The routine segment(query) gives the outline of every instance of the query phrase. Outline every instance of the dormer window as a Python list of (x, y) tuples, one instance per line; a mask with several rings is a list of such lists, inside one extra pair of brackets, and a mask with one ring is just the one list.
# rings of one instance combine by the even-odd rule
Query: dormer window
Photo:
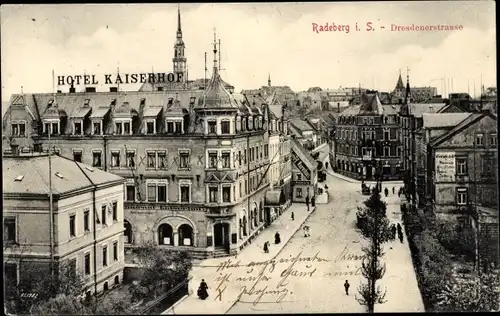
[(149, 134), (155, 134), (155, 122), (153, 121), (149, 121), (147, 122), (146, 123), (146, 133)]
[(49, 99), (48, 106), (49, 107), (51, 107), (53, 105), (54, 101), (52, 98), (50, 101)]
[(145, 98), (141, 98), (140, 102), (140, 106), (144, 106), (145, 104)]
[(214, 120), (212, 121), (208, 121), (208, 133), (211, 134), (216, 134), (217, 130), (216, 121)]
[(84, 106), (89, 106), (90, 100), (91, 99), (85, 99), (84, 104)]
[(183, 124), (183, 119), (181, 118), (173, 118), (175, 119), (170, 119), (166, 121), (166, 128), (167, 128), (166, 132), (170, 134), (180, 134), (184, 133)]
[(91, 124), (93, 124), (93, 135), (102, 135), (102, 125), (100, 121), (95, 121)]
[(83, 135), (83, 122), (81, 121), (75, 121), (74, 124), (74, 134), (77, 135)]
[(130, 134), (131, 130), (130, 122), (125, 122), (123, 123), (124, 129), (124, 134)]
[(182, 126), (182, 122), (180, 121), (176, 121), (175, 124), (175, 133), (179, 134), (183, 132)]
[(174, 122), (167, 122), (167, 133), (174, 133)]
[(123, 122), (117, 122), (116, 124), (115, 122), (116, 128), (116, 134), (121, 135), (123, 134), (122, 123)]
[(59, 126), (60, 122), (58, 118), (57, 121), (45, 121), (43, 125), (43, 134), (48, 135), (50, 132), (50, 135), (55, 135), (59, 134)]
[(195, 97), (191, 97), (190, 100), (190, 105), (194, 105), (195, 103), (196, 98)]
[(118, 135), (130, 135), (132, 134), (131, 125), (131, 119), (119, 120), (115, 119), (115, 134)]
[(168, 101), (168, 105), (172, 105), (173, 103), (173, 98), (169, 98)]

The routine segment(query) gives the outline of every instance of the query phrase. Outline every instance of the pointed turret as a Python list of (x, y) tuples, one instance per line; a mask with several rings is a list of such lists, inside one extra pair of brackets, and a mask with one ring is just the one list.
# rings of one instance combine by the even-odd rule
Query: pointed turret
[(403, 81), (402, 80), (401, 71), (400, 71), (398, 80), (397, 84), (395, 88), (395, 90), (403, 90), (405, 88), (404, 85)]
[[(407, 82), (405, 94), (405, 104), (409, 104), (411, 101), (411, 92), (409, 80), (409, 69), (407, 69)], [(401, 79), (401, 76), (400, 77)]]
[(183, 41), (182, 35), (181, 20), (180, 9), (180, 5), (178, 5), (178, 24), (176, 36), (176, 42), (174, 46), (174, 58), (172, 59), (173, 63), (173, 72), (180, 76), (180, 82), (186, 82), (187, 78), (187, 68), (186, 66), (187, 60), (185, 57), (185, 45)]

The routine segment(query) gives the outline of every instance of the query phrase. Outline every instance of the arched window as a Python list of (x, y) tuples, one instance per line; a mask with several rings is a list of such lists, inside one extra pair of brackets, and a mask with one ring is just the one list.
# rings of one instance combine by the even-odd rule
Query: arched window
[(182, 246), (193, 246), (193, 228), (187, 224), (184, 224), (179, 227), (178, 231), (179, 241), (179, 245)]
[(245, 214), (243, 217), (243, 235), (246, 236), (247, 236), (247, 219)]
[(243, 225), (242, 218), (240, 218), (239, 221), (239, 234), (241, 240), (243, 236)]
[(161, 224), (158, 229), (158, 241), (160, 245), (173, 245), (173, 231), (172, 227), (168, 224)]
[(254, 225), (256, 228), (258, 224), (257, 211), (257, 207), (256, 205), (253, 212)]
[(131, 224), (126, 220), (124, 220), (124, 229), (125, 227), (124, 238), (125, 236), (124, 241), (125, 243), (129, 244), (133, 243), (133, 239), (132, 228)]
[(109, 288), (108, 283), (109, 282), (105, 282), (103, 286), (103, 291), (108, 291)]
[(115, 276), (114, 280), (114, 284), (117, 285), (119, 284), (119, 276), (117, 276), (119, 275)]

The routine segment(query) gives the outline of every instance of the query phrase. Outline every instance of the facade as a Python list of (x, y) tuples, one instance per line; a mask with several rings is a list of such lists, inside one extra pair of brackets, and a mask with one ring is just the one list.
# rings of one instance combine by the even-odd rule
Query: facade
[(331, 162), (336, 171), (346, 176), (361, 180), (390, 179), (399, 179), (401, 166), (401, 147), (398, 110), (398, 105), (382, 105), (376, 93), (363, 95), (361, 104), (347, 109), (340, 114), (335, 129), (334, 149), (330, 149), (334, 156)]
[[(49, 157), (45, 155), (29, 156), (4, 156), (3, 164), (3, 183), (4, 259), (7, 282), (23, 282), (31, 277), (29, 273), (49, 273), (52, 254), (56, 265), (65, 262), (75, 271), (82, 274), (88, 292), (95, 293), (104, 291), (122, 282), (124, 265), (124, 227), (123, 178), (57, 155), (51, 156), (51, 173), (49, 174)], [(53, 195), (53, 224), (50, 218), (49, 193), (52, 188)], [(53, 240), (51, 236), (51, 225), (53, 225)], [(28, 265), (37, 269), (27, 269)]]
[(292, 178), (292, 189), (293, 191), (292, 202), (305, 202), (308, 196), (310, 200), (316, 196), (318, 179), (317, 170), (318, 164), (305, 148), (303, 147), (301, 143), (292, 136), (291, 143)]

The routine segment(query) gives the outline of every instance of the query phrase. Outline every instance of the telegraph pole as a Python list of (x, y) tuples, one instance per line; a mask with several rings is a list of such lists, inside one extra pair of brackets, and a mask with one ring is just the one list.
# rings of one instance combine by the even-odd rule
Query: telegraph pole
[[(52, 174), (51, 151), (51, 144), (52, 122), (48, 127), (48, 161), (49, 167), (48, 165), (49, 171), (49, 210), (50, 222), (49, 220), (50, 228), (50, 271), (52, 277), (54, 274), (54, 223), (53, 204), (52, 181)], [(54, 70), (52, 70), (53, 88), (53, 105), (51, 106), (56, 106), (57, 102), (56, 103), (55, 82), (55, 75)]]

